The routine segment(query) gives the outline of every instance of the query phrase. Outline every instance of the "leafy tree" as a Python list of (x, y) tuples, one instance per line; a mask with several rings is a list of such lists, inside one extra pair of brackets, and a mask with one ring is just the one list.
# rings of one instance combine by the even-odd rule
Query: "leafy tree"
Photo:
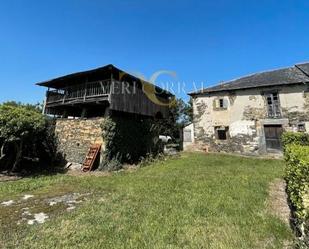
[(42, 105), (41, 103), (31, 104), (24, 104), (20, 102), (12, 101), (6, 101), (8, 102), (4, 102), (3, 105), (17, 107), (24, 107), (29, 110), (32, 110), (37, 112), (42, 113)]
[(160, 131), (160, 135), (166, 135), (171, 136), (174, 141), (175, 142), (179, 142), (180, 136), (180, 131), (182, 127), (192, 122), (192, 101), (189, 101), (189, 103), (185, 103), (182, 99), (177, 99), (175, 98), (170, 105), (169, 115), (167, 119), (159, 120), (158, 123)]
[(193, 101), (191, 97), (190, 97), (189, 101), (185, 105), (183, 112), (184, 112), (185, 120), (184, 125), (188, 124), (193, 122)]
[(24, 155), (25, 157), (36, 153), (41, 148), (37, 148), (39, 143), (41, 143), (44, 138), (43, 134), (46, 130), (46, 121), (44, 116), (39, 113), (37, 109), (26, 105), (16, 104), (12, 102), (0, 105), (0, 144), (1, 148), (0, 153), (0, 165), (3, 168), (10, 168), (10, 171), (16, 171)]

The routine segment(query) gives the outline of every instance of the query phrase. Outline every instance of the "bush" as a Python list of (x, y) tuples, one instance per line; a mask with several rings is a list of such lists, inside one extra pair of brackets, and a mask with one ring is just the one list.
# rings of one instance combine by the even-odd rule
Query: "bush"
[(286, 168), (285, 178), (287, 183), (287, 191), (292, 208), (293, 216), (295, 217), (294, 222), (295, 225), (302, 238), (301, 242), (308, 246), (309, 246), (309, 236), (308, 232), (309, 228), (309, 146), (304, 146), (293, 143), (286, 146), (285, 152)]
[(285, 159), (287, 163), (285, 176), (287, 183), (287, 189), (291, 203), (295, 207), (296, 211), (297, 218), (303, 219), (308, 217), (308, 213), (305, 209), (304, 204), (304, 196), (308, 195), (309, 189), (309, 146), (304, 146), (294, 144), (287, 146), (285, 153)]
[(105, 144), (105, 153), (104, 160), (109, 161), (116, 160), (121, 163), (131, 163), (129, 164), (137, 163), (140, 159), (148, 154), (152, 154), (154, 155), (158, 154), (160, 149), (158, 135), (158, 131), (155, 124), (151, 120), (147, 119), (142, 119), (135, 117), (119, 117), (116, 116), (105, 119), (102, 124), (103, 135), (103, 139)]
[(309, 248), (309, 134), (305, 133), (296, 132), (287, 132), (282, 135), (282, 141), (284, 150), (284, 154), (286, 162), (285, 178), (287, 183), (287, 191), (290, 202), (292, 207), (292, 211), (294, 219), (294, 224), (296, 228), (301, 236), (300, 244), (299, 248), (304, 248), (300, 245), (302, 245)]
[(27, 106), (19, 104), (14, 105), (10, 104), (0, 105), (0, 139), (1, 143), (0, 160), (0, 170), (17, 171), (26, 170), (26, 165), (29, 164), (33, 165), (43, 160), (45, 161), (52, 160), (54, 156), (55, 148), (52, 126), (50, 124), (45, 118), (37, 109)]
[(283, 146), (284, 151), (287, 146), (291, 144), (302, 145), (306, 146), (308, 145), (309, 147), (309, 134), (305, 133), (297, 132), (286, 132), (282, 135), (281, 139)]

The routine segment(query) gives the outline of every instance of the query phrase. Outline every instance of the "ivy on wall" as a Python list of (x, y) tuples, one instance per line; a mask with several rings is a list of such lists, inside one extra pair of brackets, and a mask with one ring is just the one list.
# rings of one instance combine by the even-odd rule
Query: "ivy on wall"
[(105, 152), (104, 159), (105, 163), (110, 162), (115, 160), (120, 163), (127, 163), (132, 164), (136, 163), (149, 154), (155, 155), (160, 152), (159, 131), (158, 126), (152, 119), (144, 119), (133, 116), (121, 117), (117, 116), (113, 116), (103, 120), (101, 126), (103, 133), (103, 138), (105, 145)]

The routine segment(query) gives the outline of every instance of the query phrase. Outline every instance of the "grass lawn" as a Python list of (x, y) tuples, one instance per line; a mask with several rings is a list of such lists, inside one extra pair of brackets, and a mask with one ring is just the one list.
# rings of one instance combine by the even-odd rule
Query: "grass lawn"
[[(283, 176), (283, 161), (255, 159), (215, 154), (184, 153), (180, 158), (172, 159), (133, 171), (117, 173), (110, 176), (81, 176), (57, 175), (23, 179), (18, 181), (0, 183), (0, 201), (15, 200), (18, 204), (7, 207), (0, 205), (0, 248), (129, 248), (243, 248), (284, 248), (284, 244), (293, 239), (292, 233), (287, 225), (271, 214), (267, 207), (267, 203), (269, 184), (275, 179)], [(69, 212), (59, 204), (53, 206), (43, 205), (45, 198), (64, 195), (68, 193), (87, 193), (86, 199), (73, 210)], [(26, 225), (26, 223), (16, 224), (21, 218), (21, 210), (25, 207), (29, 207), (31, 212), (50, 212), (50, 218), (43, 224)], [(24, 194), (31, 194), (35, 196), (26, 201), (18, 201)]]

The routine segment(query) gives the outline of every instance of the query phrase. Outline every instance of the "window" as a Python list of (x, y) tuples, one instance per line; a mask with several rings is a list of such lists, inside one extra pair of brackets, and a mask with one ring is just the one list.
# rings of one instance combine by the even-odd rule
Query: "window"
[(228, 136), (228, 127), (215, 127), (215, 131), (216, 137), (218, 140), (227, 140)]
[(225, 98), (216, 98), (215, 100), (214, 98), (213, 106), (214, 110), (226, 110), (228, 107), (228, 100)]
[(224, 99), (219, 99), (219, 106), (220, 108), (224, 108)]
[(296, 128), (298, 128), (298, 132), (306, 132), (305, 124), (301, 124), (303, 123), (297, 125), (299, 126)]
[(269, 93), (265, 94), (265, 96), (267, 104), (268, 117), (271, 117), (276, 118), (281, 117), (280, 106), (278, 93), (277, 92), (275, 93)]

